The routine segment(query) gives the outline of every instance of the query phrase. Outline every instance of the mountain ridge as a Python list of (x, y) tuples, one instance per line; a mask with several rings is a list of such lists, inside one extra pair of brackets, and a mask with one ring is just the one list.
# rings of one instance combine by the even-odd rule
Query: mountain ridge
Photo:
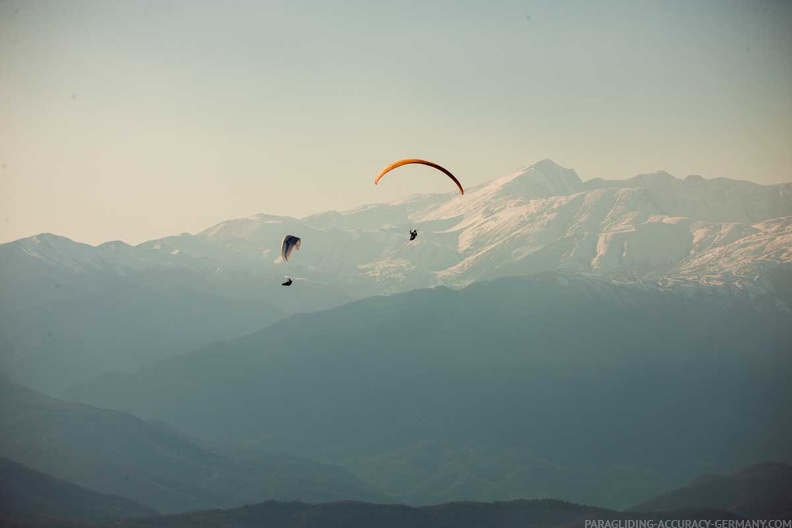
[(487, 503), (475, 502), (459, 502), (434, 506), (412, 507), (401, 505), (379, 505), (349, 501), (320, 505), (315, 505), (296, 502), (291, 503), (267, 502), (230, 510), (216, 510), (150, 519), (122, 521), (112, 526), (127, 527), (151, 527), (204, 526), (214, 528), (247, 528), (251, 526), (277, 526), (281, 528), (295, 528), (309, 526), (316, 528), (359, 528), (375, 526), (379, 528), (471, 528), (485, 526), (492, 528), (512, 528), (528, 526), (564, 527), (583, 526), (589, 521), (627, 519), (685, 519), (694, 520), (739, 519), (728, 512), (714, 511), (678, 512), (659, 514), (625, 513), (550, 499)]
[(100, 491), (133, 500), (157, 511), (171, 513), (209, 507), (227, 507), (270, 498), (315, 500), (320, 501), (352, 496), (369, 500), (385, 500), (385, 496), (366, 487), (348, 473), (336, 467), (303, 459), (240, 451), (233, 454), (219, 452), (161, 422), (148, 421), (122, 411), (56, 399), (0, 377), (0, 456), (95, 492)]
[[(616, 279), (697, 283), (729, 283), (762, 291), (789, 291), (792, 277), (792, 184), (761, 185), (729, 179), (676, 178), (666, 173), (640, 175), (628, 180), (583, 182), (575, 172), (547, 159), (467, 190), (464, 196), (453, 193), (417, 195), (389, 203), (369, 204), (348, 211), (319, 213), (301, 218), (263, 214), (221, 222), (198, 233), (170, 236), (132, 246), (112, 241), (94, 247), (47, 234), (0, 245), (0, 324), (1, 366), (23, 383), (58, 394), (72, 384), (107, 372), (129, 370), (214, 342), (245, 335), (289, 314), (319, 310), (374, 295), (389, 294), (436, 286), (460, 288), (477, 281), (555, 271), (594, 274)], [(285, 234), (298, 234), (304, 242), (290, 262), (281, 262), (279, 246)], [(295, 285), (285, 290), (280, 285), (287, 274)], [(408, 228), (420, 231), (416, 241), (408, 241)], [(144, 355), (126, 346), (135, 342)]]
[[(116, 374), (87, 383), (70, 392), (70, 397), (165, 420), (192, 435), (219, 443), (254, 442), (274, 452), (284, 452), (340, 464), (376, 488), (404, 501), (421, 504), (465, 499), (501, 500), (538, 495), (609, 506), (632, 504), (709, 463), (722, 468), (752, 462), (761, 456), (788, 461), (789, 414), (779, 402), (788, 391), (789, 302), (728, 284), (698, 285), (619, 282), (596, 276), (538, 274), (531, 277), (478, 282), (460, 290), (443, 287), (369, 298), (323, 311), (291, 316), (251, 335), (160, 362), (130, 374)], [(613, 421), (622, 426), (615, 431), (602, 426)]]
[(24, 520), (34, 522), (83, 521), (92, 521), (96, 522), (128, 518), (157, 516), (158, 512), (139, 503), (117, 496), (91, 491), (71, 483), (56, 478), (9, 459), (0, 457), (0, 523), (4, 519)]
[[(504, 266), (553, 247), (565, 248), (555, 260), (540, 268), (547, 271), (571, 263), (585, 264), (586, 271), (609, 273), (629, 272), (634, 276), (677, 274), (691, 269), (686, 262), (702, 253), (698, 240), (709, 237), (722, 242), (721, 231), (731, 232), (730, 244), (765, 230), (766, 221), (792, 217), (792, 183), (767, 186), (737, 180), (692, 178), (678, 179), (665, 172), (641, 175), (625, 180), (582, 181), (573, 169), (566, 169), (546, 159), (508, 175), (474, 187), (464, 196), (449, 194), (422, 195), (389, 204), (372, 204), (346, 211), (317, 213), (300, 219), (264, 214), (221, 222), (194, 235), (184, 234), (144, 242), (135, 246), (110, 241), (93, 247), (51, 234), (43, 234), (0, 245), (0, 255), (6, 259), (33, 258), (75, 272), (105, 271), (124, 274), (152, 269), (179, 269), (215, 278), (252, 269), (254, 259), (272, 272), (278, 268), (278, 244), (284, 232), (299, 232), (318, 249), (293, 264), (294, 271), (312, 274), (320, 281), (331, 277), (349, 284), (369, 280), (363, 296), (377, 290), (376, 263), (385, 262), (397, 267), (402, 260), (410, 271), (418, 270), (413, 259), (429, 257), (430, 274), (421, 281), (408, 281), (407, 288), (438, 284), (463, 285), (479, 278), (482, 272), (473, 273), (475, 262), (496, 249), (519, 241), (522, 251), (512, 255), (501, 252), (489, 258)], [(668, 259), (669, 265), (651, 265), (658, 255), (641, 255), (650, 265), (627, 270), (628, 262), (603, 255), (605, 248), (586, 252), (590, 244), (654, 244), (664, 239), (678, 239), (679, 252)], [(430, 230), (409, 246), (398, 243), (393, 228), (414, 225)], [(791, 247), (789, 219), (782, 234), (785, 246)], [(790, 264), (789, 254), (775, 257), (774, 261)], [(354, 263), (351, 267), (340, 263), (343, 255)], [(322, 237), (337, 237), (328, 245)], [(535, 272), (529, 263), (524, 273)], [(723, 271), (716, 269), (708, 273), (715, 276)]]
[(762, 462), (727, 475), (706, 475), (698, 477), (686, 486), (667, 492), (629, 508), (630, 512), (665, 511), (693, 507), (691, 506), (714, 508), (728, 511), (746, 518), (777, 519), (792, 519), (792, 465), (769, 462)]

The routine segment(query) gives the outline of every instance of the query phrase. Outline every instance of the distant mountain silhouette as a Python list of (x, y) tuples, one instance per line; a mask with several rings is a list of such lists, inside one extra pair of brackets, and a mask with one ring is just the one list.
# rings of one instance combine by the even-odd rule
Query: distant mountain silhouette
[(756, 519), (792, 519), (792, 466), (785, 464), (767, 462), (749, 467), (729, 475), (710, 475), (699, 477), (689, 485), (663, 494), (634, 506), (628, 511), (639, 512), (664, 511), (695, 507), (705, 507), (726, 510), (747, 518)]
[(249, 454), (243, 458), (228, 456), (206, 448), (161, 423), (150, 423), (129, 414), (55, 399), (0, 378), (0, 455), (91, 490), (126, 497), (161, 512), (177, 512), (216, 507), (229, 507), (268, 499), (301, 500), (317, 502), (352, 498), (383, 501), (385, 496), (373, 492), (344, 470), (292, 457)]
[(113, 523), (114, 528), (175, 528), (179, 527), (224, 528), (249, 528), (254, 526), (288, 528), (520, 528), (532, 526), (541, 527), (584, 527), (586, 520), (647, 519), (733, 519), (738, 517), (727, 512), (703, 510), (649, 515), (619, 512), (553, 500), (524, 500), (509, 502), (481, 503), (472, 502), (452, 503), (418, 508), (399, 505), (382, 505), (354, 502), (343, 502), (315, 505), (296, 502), (288, 503), (271, 501), (229, 510), (204, 511), (142, 520), (129, 520)]
[(104, 521), (137, 517), (151, 517), (159, 513), (133, 501), (112, 495), (95, 492), (56, 478), (9, 459), (0, 457), (0, 519), (32, 522), (55, 521)]
[(444, 287), (360, 301), (322, 312), (294, 316), (251, 335), (165, 361), (131, 374), (106, 376), (73, 391), (73, 398), (164, 420), (192, 435), (220, 445), (242, 444), (342, 465), (364, 480), (402, 502), (419, 505), (465, 500), (491, 501), (549, 497), (614, 508), (625, 508), (715, 467), (727, 471), (765, 459), (792, 462), (792, 386), (787, 379), (792, 367), (792, 333), (787, 306), (777, 299), (727, 286), (687, 288), (618, 283), (598, 278), (548, 274), (478, 283), (458, 292)]
[(138, 503), (116, 496), (94, 492), (35, 470), (27, 466), (5, 458), (0, 458), (0, 520), (33, 521), (37, 522), (50, 521), (103, 521), (117, 519), (156, 516), (157, 512)]

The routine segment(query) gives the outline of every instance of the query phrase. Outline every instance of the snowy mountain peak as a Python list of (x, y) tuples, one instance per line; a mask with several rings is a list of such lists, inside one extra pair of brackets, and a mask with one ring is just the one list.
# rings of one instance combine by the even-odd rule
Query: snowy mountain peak
[(70, 241), (68, 238), (50, 233), (43, 233), (21, 240), (32, 244), (36, 245), (45, 244), (56, 244), (61, 243), (65, 241)]
[(264, 226), (285, 224), (294, 221), (290, 217), (271, 215), (262, 213), (243, 218), (233, 219), (219, 223), (199, 233), (198, 237), (209, 239), (242, 239), (249, 238)]
[(65, 237), (48, 233), (44, 233), (9, 243), (8, 246), (15, 246), (21, 248), (27, 252), (46, 254), (54, 254), (58, 253), (67, 254), (83, 251), (91, 249), (90, 245), (77, 243)]
[[(720, 178), (708, 179), (696, 175), (680, 179), (662, 170), (624, 180), (591, 179), (583, 183), (576, 172), (546, 159), (505, 176), (467, 189), (463, 197), (455, 192), (419, 195), (393, 202), (367, 205), (341, 212), (327, 211), (300, 219), (266, 214), (224, 221), (193, 236), (186, 234), (154, 240), (133, 247), (112, 241), (94, 248), (47, 233), (0, 247), (0, 265), (17, 261), (19, 271), (29, 269), (32, 262), (74, 270), (129, 274), (143, 270), (166, 271), (185, 269), (210, 281), (231, 281), (233, 277), (279, 276), (287, 272), (358, 295), (386, 293), (442, 284), (457, 286), (483, 279), (558, 270), (631, 278), (743, 276), (753, 278), (768, 270), (792, 266), (792, 184), (764, 185)], [(302, 237), (305, 244), (298, 258), (286, 265), (275, 261), (284, 235), (291, 232)], [(408, 229), (419, 229), (418, 240), (408, 240)]]
[(536, 171), (547, 173), (567, 174), (569, 173), (576, 174), (574, 170), (564, 167), (560, 165), (554, 161), (550, 159), (543, 159), (529, 166), (528, 169), (532, 169)]
[(482, 190), (496, 191), (500, 196), (509, 195), (526, 199), (543, 198), (573, 194), (582, 190), (582, 181), (574, 170), (565, 168), (548, 159), (539, 162), (501, 178), (483, 186)]

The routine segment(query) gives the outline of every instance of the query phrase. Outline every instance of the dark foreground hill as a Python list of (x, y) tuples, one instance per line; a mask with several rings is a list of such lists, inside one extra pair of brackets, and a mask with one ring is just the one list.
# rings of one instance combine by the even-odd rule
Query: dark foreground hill
[(302, 500), (317, 502), (352, 498), (383, 501), (383, 496), (373, 492), (343, 469), (285, 456), (252, 455), (240, 460), (206, 448), (162, 424), (153, 424), (126, 413), (57, 400), (0, 378), (0, 455), (88, 489), (132, 499), (161, 512), (179, 512), (216, 507), (230, 507), (269, 499)]
[(749, 467), (729, 475), (708, 475), (697, 478), (688, 486), (671, 491), (632, 507), (630, 511), (638, 512), (675, 510), (696, 506), (727, 510), (744, 517), (766, 519), (792, 519), (792, 466), (788, 465), (768, 462)]
[(522, 501), (487, 503), (466, 502), (416, 508), (402, 505), (381, 505), (353, 502), (343, 502), (315, 505), (296, 502), (288, 503), (271, 501), (229, 510), (206, 511), (148, 519), (121, 521), (108, 526), (119, 528), (173, 528), (180, 527), (207, 528), (238, 528), (265, 527), (290, 528), (468, 528), (584, 527), (587, 520), (650, 519), (733, 519), (737, 517), (727, 512), (701, 510), (660, 514), (629, 514), (553, 500)]
[(19, 521), (51, 522), (60, 521), (104, 521), (118, 519), (155, 516), (157, 512), (140, 504), (120, 497), (94, 492), (56, 478), (5, 458), (0, 458), (0, 521), (13, 519)]
[(553, 274), (477, 283), (459, 292), (441, 288), (361, 301), (323, 312), (294, 316), (253, 335), (162, 362), (132, 374), (107, 376), (73, 392), (74, 398), (164, 420), (197, 437), (219, 443), (239, 444), (339, 463), (401, 501), (416, 505), (468, 500), (486, 501), (549, 497), (622, 509), (709, 471), (730, 471), (765, 459), (792, 463), (792, 331), (788, 301), (731, 286), (700, 287), (617, 284), (604, 280)]

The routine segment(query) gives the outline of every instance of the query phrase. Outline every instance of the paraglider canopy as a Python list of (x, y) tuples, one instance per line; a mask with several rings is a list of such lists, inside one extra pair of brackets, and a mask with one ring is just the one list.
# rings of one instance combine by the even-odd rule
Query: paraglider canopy
[(446, 174), (457, 186), (461, 194), (464, 195), (464, 190), (461, 184), (452, 173), (443, 167), (433, 162), (419, 159), (404, 159), (393, 163), (384, 168), (376, 177), (374, 183), (378, 184), (379, 180), (387, 173), (396, 168), (410, 164), (420, 164), (432, 167)]
[(294, 249), (300, 250), (301, 239), (293, 235), (286, 235), (282, 242), (281, 256), (284, 261), (288, 261), (289, 257)]

